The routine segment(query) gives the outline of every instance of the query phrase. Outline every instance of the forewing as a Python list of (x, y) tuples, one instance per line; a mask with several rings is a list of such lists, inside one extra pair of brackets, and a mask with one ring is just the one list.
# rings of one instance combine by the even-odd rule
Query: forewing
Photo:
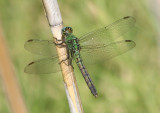
[(56, 47), (54, 41), (48, 40), (44, 40), (30, 39), (32, 40), (28, 40), (25, 44), (24, 46), (26, 50), (27, 50), (32, 53), (39, 55), (50, 56), (55, 56), (53, 57), (57, 56)]
[(109, 44), (114, 41), (115, 41), (115, 39), (126, 33), (130, 28), (132, 28), (135, 23), (135, 19), (133, 17), (127, 16), (129, 17), (125, 17), (115, 22), (110, 25), (99, 29), (91, 32), (81, 37), (80, 37), (79, 41), (80, 39), (80, 45), (83, 46), (89, 45), (91, 44), (95, 45), (102, 44)]
[(41, 59), (30, 63), (25, 67), (24, 72), (31, 74), (47, 74), (54, 73), (60, 71), (60, 67), (59, 64), (58, 66), (59, 62), (57, 57), (52, 58), (54, 57), (50, 57), (50, 58)]
[(96, 45), (96, 49), (95, 46), (91, 45), (86, 46), (81, 48), (81, 53), (80, 51), (82, 59), (84, 62), (85, 63), (92, 64), (98, 61), (103, 61), (108, 60), (124, 53), (135, 47), (135, 42), (131, 40), (124, 40), (120, 41), (114, 42), (113, 43), (106, 45), (107, 44)]

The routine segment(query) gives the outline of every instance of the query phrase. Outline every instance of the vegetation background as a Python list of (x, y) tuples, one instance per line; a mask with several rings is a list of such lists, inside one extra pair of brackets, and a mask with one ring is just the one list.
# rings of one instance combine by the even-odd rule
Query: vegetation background
[[(128, 16), (132, 16), (136, 18), (136, 23), (135, 28), (125, 35), (124, 36), (125, 39), (133, 39), (136, 43), (136, 47), (132, 50), (112, 60), (97, 64), (96, 63), (92, 69), (92, 77), (99, 94), (99, 98), (94, 98), (90, 92), (79, 71), (75, 69), (81, 98), (85, 113), (160, 113), (160, 97), (159, 99), (160, 91), (160, 62), (159, 58), (160, 54), (160, 48), (159, 44), (160, 32), (158, 25), (159, 25), (154, 8), (155, 8), (151, 1), (143, 0), (77, 0), (79, 1), (71, 0), (58, 0), (63, 20), (65, 26), (73, 26), (74, 32), (78, 36), (93, 29), (99, 28), (99, 26), (106, 26), (123, 17)], [(24, 49), (24, 43), (29, 39), (35, 38), (40, 39), (52, 39), (49, 26), (45, 17), (41, 0), (19, 0), (15, 1), (7, 0), (0, 0), (0, 18), (5, 37), (17, 76), (27, 107), (31, 113), (69, 113), (69, 107), (65, 92), (63, 85), (62, 76), (57, 76), (53, 74), (43, 76), (35, 75), (30, 75), (23, 72), (24, 68), (28, 63), (41, 57), (31, 54)], [(9, 106), (3, 87), (0, 87), (0, 113), (10, 113)]]

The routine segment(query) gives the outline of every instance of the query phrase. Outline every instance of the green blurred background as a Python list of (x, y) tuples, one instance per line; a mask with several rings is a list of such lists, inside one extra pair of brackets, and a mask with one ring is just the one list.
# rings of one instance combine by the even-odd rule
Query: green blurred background
[[(160, 35), (159, 25), (156, 12), (158, 8), (156, 10), (156, 4), (152, 4), (152, 0), (85, 0), (60, 0), (58, 1), (64, 24), (68, 26), (73, 26), (75, 33), (78, 36), (93, 29), (99, 28), (99, 26), (105, 26), (125, 16), (132, 16), (136, 18), (136, 25), (131, 31), (124, 36), (125, 39), (133, 39), (136, 43), (136, 47), (132, 50), (122, 55), (104, 63), (95, 64), (91, 76), (92, 77), (99, 94), (99, 98), (94, 98), (90, 92), (79, 71), (75, 70), (83, 106), (85, 113), (160, 113), (160, 62), (159, 58), (160, 52), (160, 46), (158, 46)], [(39, 39), (52, 39), (52, 37), (44, 12), (41, 0), (19, 0), (15, 1), (7, 0), (0, 0), (0, 18), (5, 37), (14, 66), (27, 107), (31, 113), (69, 113), (69, 107), (64, 88), (62, 76), (58, 76), (51, 74), (47, 76), (31, 75), (26, 74), (23, 70), (26, 65), (33, 60), (39, 59), (42, 56), (38, 56), (31, 54), (24, 49), (24, 43), (29, 39), (35, 38)], [(6, 98), (3, 87), (0, 87), (0, 113), (10, 113), (9, 105)]]

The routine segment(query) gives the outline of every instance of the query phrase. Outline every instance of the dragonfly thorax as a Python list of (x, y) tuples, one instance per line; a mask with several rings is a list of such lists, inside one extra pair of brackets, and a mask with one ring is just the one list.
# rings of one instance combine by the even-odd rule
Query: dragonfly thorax
[(78, 38), (73, 35), (72, 32), (73, 34), (73, 29), (70, 27), (65, 27), (63, 28), (62, 29), (62, 37), (66, 44), (68, 49), (73, 52), (79, 50), (80, 47), (79, 46)]
[[(67, 46), (67, 48), (71, 57), (76, 57), (77, 56), (78, 58), (79, 54), (80, 54), (80, 44), (79, 44), (79, 41), (78, 38), (72, 34), (69, 34), (67, 36), (64, 36), (64, 39)], [(77, 55), (78, 55), (78, 56)]]
[(77, 38), (72, 34), (65, 37), (65, 42), (70, 50), (72, 48), (77, 48), (77, 46), (79, 46), (78, 38)]

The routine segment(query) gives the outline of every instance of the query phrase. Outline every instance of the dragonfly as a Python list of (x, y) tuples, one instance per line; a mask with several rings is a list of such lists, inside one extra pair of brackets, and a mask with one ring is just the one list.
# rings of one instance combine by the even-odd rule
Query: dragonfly
[(59, 47), (64, 47), (64, 45), (67, 49), (67, 58), (70, 63), (68, 64), (72, 66), (72, 60), (76, 63), (88, 86), (88, 87), (93, 95), (93, 96), (97, 97), (98, 95), (97, 91), (89, 74), (85, 66), (85, 64), (93, 64), (97, 62), (98, 61), (103, 61), (108, 60), (124, 53), (130, 50), (136, 46), (135, 42), (131, 40), (125, 40), (115, 41), (117, 38), (121, 36), (127, 32), (134, 26), (135, 22), (136, 22), (134, 17), (128, 16), (122, 18), (107, 26), (90, 32), (78, 38), (74, 35), (73, 34), (73, 29), (70, 27), (66, 27), (62, 28), (61, 32), (62, 34), (62, 38), (61, 43), (55, 43), (55, 41), (49, 40), (40, 40), (34, 39), (28, 40), (25, 44), (25, 49), (34, 54), (47, 56), (49, 57), (45, 58), (35, 61), (32, 62), (27, 65), (24, 70), (26, 73), (33, 74), (45, 74), (54, 73), (58, 71), (59, 71), (60, 67), (57, 66), (60, 62), (56, 53), (56, 46)]

